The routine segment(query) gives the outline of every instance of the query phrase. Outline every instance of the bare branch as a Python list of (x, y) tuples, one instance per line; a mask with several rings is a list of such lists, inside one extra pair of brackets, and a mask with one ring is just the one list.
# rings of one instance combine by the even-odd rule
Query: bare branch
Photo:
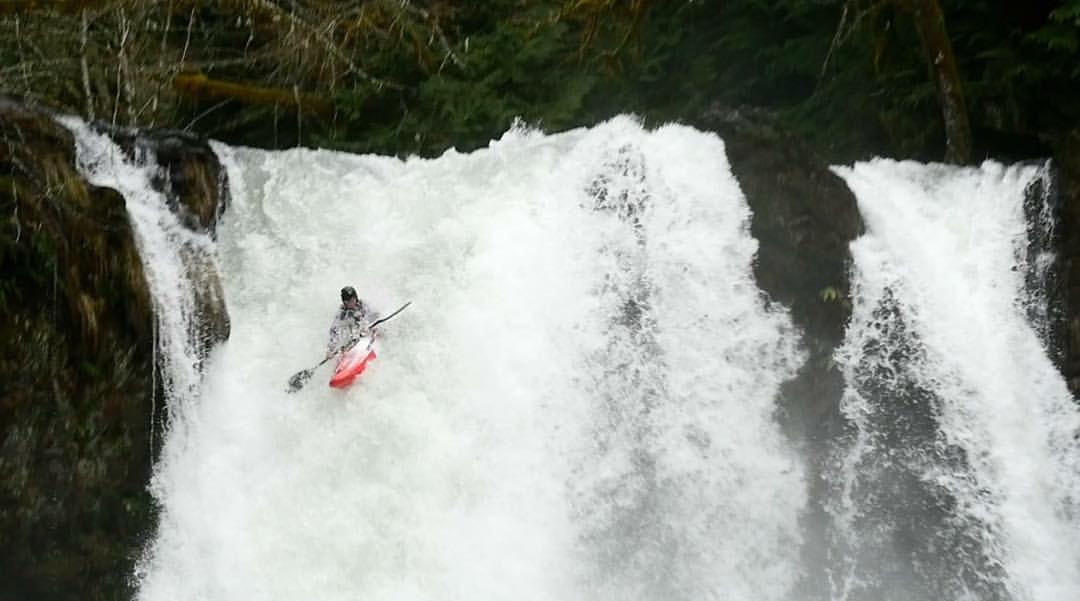
[(87, 11), (84, 9), (81, 14), (81, 25), (80, 63), (83, 87), (83, 92), (85, 96), (86, 108), (86, 117), (91, 121), (95, 120), (95, 113), (93, 99), (93, 95), (91, 91), (90, 84), (89, 68), (87, 58), (88, 22)]
[(446, 37), (437, 19), (433, 18), (430, 12), (424, 9), (415, 7), (409, 0), (402, 0), (401, 3), (403, 9), (416, 15), (428, 23), (431, 27), (432, 36), (437, 37), (442, 47), (444, 54), (444, 58), (439, 70), (441, 71), (448, 59), (460, 68), (465, 69), (465, 64), (455, 52)]
[(376, 85), (380, 88), (384, 87), (399, 88), (402, 86), (392, 84), (388, 81), (374, 77), (365, 70), (356, 64), (353, 60), (340, 50), (334, 41), (318, 28), (310, 25), (291, 11), (284, 11), (276, 4), (268, 0), (255, 0), (259, 4), (268, 10), (274, 11), (280, 16), (288, 20), (291, 28), (301, 29), (310, 33), (337, 59), (348, 65), (350, 72), (371, 83)]
[[(879, 0), (872, 2), (864, 8), (859, 8), (860, 0), (848, 0), (844, 5), (841, 18), (820, 71), (818, 81), (819, 85), (825, 78), (829, 64), (836, 50), (843, 46), (851, 35), (860, 29), (865, 19), (876, 13), (895, 0)], [(848, 20), (851, 12), (855, 14), (854, 18)]]
[(835, 33), (830, 44), (828, 51), (821, 67), (818, 79), (819, 84), (824, 78), (833, 54), (847, 36), (846, 26), (848, 17), (852, 2), (849, 1), (844, 4), (843, 11)]

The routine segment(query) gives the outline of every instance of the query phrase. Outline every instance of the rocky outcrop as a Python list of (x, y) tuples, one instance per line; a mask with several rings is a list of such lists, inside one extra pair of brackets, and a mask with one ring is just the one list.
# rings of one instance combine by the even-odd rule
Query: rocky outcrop
[[(164, 196), (170, 208), (189, 229), (205, 232), (216, 238), (216, 224), (228, 205), (228, 188), (224, 169), (205, 139), (184, 131), (164, 129), (154, 130), (111, 129), (101, 126), (130, 156), (153, 162), (160, 169), (150, 184)], [(230, 332), (230, 323), (223, 290), (223, 285), (214, 260), (203, 248), (184, 247), (180, 255), (192, 284), (199, 318), (191, 331), (191, 343), (203, 360), (215, 345), (227, 339)]]
[[(0, 98), (0, 341), (0, 533), (0, 600), (116, 600), (130, 597), (133, 564), (153, 525), (154, 508), (147, 488), (153, 460), (152, 441), (160, 438), (165, 410), (154, 389), (152, 304), (123, 199), (116, 191), (88, 184), (76, 171), (73, 136), (46, 113)], [(157, 157), (164, 157), (160, 184), (192, 226), (211, 230), (220, 212), (221, 170), (205, 143), (189, 139), (180, 144), (162, 143)], [(228, 321), (217, 275), (197, 258), (191, 264), (205, 271), (199, 292), (206, 301), (198, 327), (210, 344), (228, 336)]]
[(842, 340), (851, 309), (848, 284), (849, 242), (864, 231), (854, 196), (840, 178), (798, 138), (780, 128), (764, 112), (715, 106), (706, 113), (696, 125), (718, 133), (724, 140), (728, 157), (753, 213), (751, 231), (760, 244), (754, 271), (758, 284), (771, 298), (789, 308), (795, 324), (801, 329), (808, 358), (797, 378), (788, 384), (782, 396), (783, 420), (795, 439), (810, 444), (830, 438), (830, 431), (838, 427), (838, 405), (843, 383), (830, 358)]
[(0, 528), (5, 534), (0, 545), (0, 599), (105, 599), (125, 592), (134, 554), (151, 523), (151, 500), (145, 489), (150, 472), (152, 324), (151, 302), (122, 197), (113, 190), (91, 187), (75, 172), (73, 136), (45, 114), (8, 102), (0, 102), (0, 264), (0, 340), (0, 375), (2, 418), (0, 469)]
[[(759, 111), (714, 106), (694, 125), (718, 133), (724, 140), (729, 161), (752, 210), (751, 234), (760, 242), (755, 267), (755, 279), (771, 300), (787, 306), (800, 332), (807, 359), (796, 376), (782, 388), (779, 419), (796, 445), (800, 446), (808, 460), (810, 504), (805, 521), (807, 566), (823, 560), (815, 550), (825, 547), (824, 472), (829, 444), (846, 425), (838, 407), (845, 384), (831, 357), (842, 342), (851, 309), (848, 271), (851, 261), (848, 244), (864, 231), (854, 196), (840, 178), (798, 138), (781, 128), (766, 114)], [(809, 596), (827, 596), (827, 583), (820, 579), (802, 582), (801, 589), (815, 592)], [(807, 571), (814, 574), (825, 574), (824, 567)]]
[(157, 190), (165, 194), (171, 208), (189, 228), (215, 234), (218, 220), (227, 208), (228, 194), (225, 184), (224, 171), (216, 155), (203, 138), (189, 132), (167, 129), (145, 130), (108, 128), (100, 125), (131, 157), (149, 155), (161, 169), (159, 176), (152, 183)]
[(1059, 288), (1052, 297), (1064, 306), (1063, 330), (1057, 337), (1062, 347), (1061, 366), (1073, 396), (1080, 396), (1080, 128), (1060, 138), (1054, 153), (1055, 190), (1061, 207), (1061, 228), (1058, 242), (1060, 270), (1057, 280)]

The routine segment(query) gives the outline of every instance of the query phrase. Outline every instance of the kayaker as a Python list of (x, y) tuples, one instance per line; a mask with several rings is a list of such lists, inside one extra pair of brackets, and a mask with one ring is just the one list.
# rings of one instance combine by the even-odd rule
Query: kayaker
[(339, 352), (351, 342), (357, 338), (371, 334), (368, 330), (367, 325), (378, 318), (378, 313), (371, 310), (364, 302), (359, 299), (355, 289), (351, 286), (347, 286), (341, 289), (341, 298), (342, 304), (329, 330), (329, 340), (327, 346), (327, 359)]

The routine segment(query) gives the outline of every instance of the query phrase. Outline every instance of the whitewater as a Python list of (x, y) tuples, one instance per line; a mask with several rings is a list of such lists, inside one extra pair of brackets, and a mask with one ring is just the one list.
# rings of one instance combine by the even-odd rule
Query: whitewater
[(841, 407), (856, 431), (841, 447), (843, 454), (833, 478), (839, 490), (829, 508), (837, 519), (836, 552), (844, 558), (831, 574), (834, 599), (965, 599), (1064, 600), (1080, 598), (1080, 411), (1050, 357), (1048, 294), (1053, 257), (1048, 245), (1054, 224), (1047, 166), (984, 164), (978, 169), (878, 160), (838, 170), (856, 195), (869, 233), (852, 244), (854, 309), (845, 344), (837, 354), (848, 384)]
[[(482, 150), (409, 160), (304, 149), (275, 152), (213, 145), (228, 172), (231, 200), (214, 239), (180, 232), (161, 197), (148, 191), (153, 157), (125, 158), (107, 138), (71, 121), (84, 174), (125, 194), (159, 313), (159, 351), (173, 376), (166, 387), (170, 429), (150, 488), (161, 507), (158, 529), (135, 569), (139, 600), (702, 600), (949, 600), (1071, 601), (1080, 597), (1080, 413), (1049, 356), (1048, 249), (1041, 246), (1053, 226), (1044, 169), (1037, 166), (958, 168), (879, 160), (836, 169), (857, 195), (867, 232), (852, 244), (852, 319), (834, 361), (847, 382), (840, 408), (847, 425), (823, 466), (813, 464), (777, 424), (779, 391), (805, 363), (801, 335), (783, 306), (767, 300), (752, 276), (758, 242), (750, 235), (750, 211), (718, 137), (676, 124), (649, 130), (623, 116), (594, 127), (551, 135), (517, 126)], [(412, 305), (383, 328), (381, 353), (357, 384), (344, 391), (329, 389), (327, 365), (297, 394), (285, 393), (288, 376), (320, 361), (339, 289), (347, 284), (384, 313), (412, 300)], [(211, 249), (223, 277), (232, 335), (203, 363), (189, 341), (191, 313), (178, 246)], [(825, 549), (806, 546), (807, 515), (816, 501), (825, 505)], [(826, 499), (810, 497), (815, 478), (825, 482)]]

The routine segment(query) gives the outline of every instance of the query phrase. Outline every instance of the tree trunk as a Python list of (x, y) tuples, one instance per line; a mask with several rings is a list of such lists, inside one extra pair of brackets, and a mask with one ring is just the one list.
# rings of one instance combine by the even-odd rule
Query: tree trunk
[(946, 30), (943, 13), (938, 0), (901, 0), (900, 4), (910, 10), (930, 74), (935, 83), (945, 125), (946, 145), (945, 162), (963, 164), (971, 162), (972, 148), (972, 136), (962, 81), (957, 66), (950, 39)]

